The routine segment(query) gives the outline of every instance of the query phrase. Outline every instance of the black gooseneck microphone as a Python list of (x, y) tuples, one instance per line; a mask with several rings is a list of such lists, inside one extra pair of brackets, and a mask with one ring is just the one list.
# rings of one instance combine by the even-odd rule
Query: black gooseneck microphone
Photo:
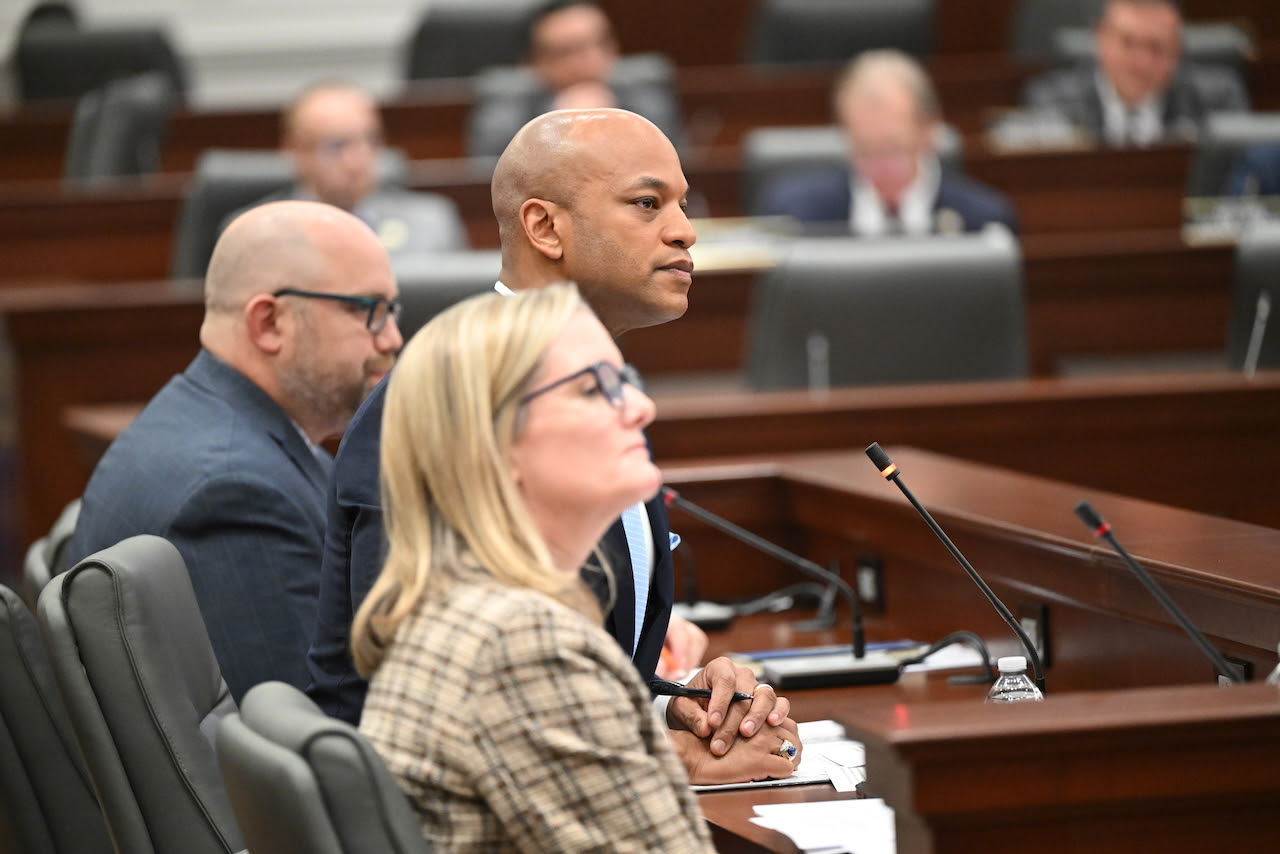
[(1111, 531), (1111, 527), (1085, 499), (1075, 506), (1074, 511), (1096, 536), (1107, 541), (1146, 589), (1179, 624), (1210, 660), (1218, 673), (1233, 683), (1243, 683), (1243, 678), (1206, 639), (1156, 581), (1127, 551), (1118, 541)]
[(877, 443), (872, 443), (864, 451), (886, 480), (894, 482), (931, 529), (966, 572), (999, 614), (1018, 637), (1032, 666), (1035, 683), (1043, 694), (1045, 690), (1043, 666), (1032, 641), (1014, 617), (913, 494), (901, 480), (900, 471), (887, 454)]
[(784, 549), (685, 499), (669, 487), (663, 487), (662, 494), (666, 506), (678, 508), (715, 529), (826, 584), (836, 587), (849, 603), (853, 617), (851, 648), (853, 661), (842, 655), (797, 656), (795, 669), (783, 658), (771, 659), (766, 665), (766, 679), (778, 689), (895, 682), (899, 672), (898, 661), (888, 656), (866, 654), (861, 603), (855, 591), (841, 576), (811, 561)]
[(865, 654), (865, 641), (861, 603), (853, 589), (842, 577), (810, 560), (801, 557), (685, 499), (669, 487), (663, 487), (662, 491), (664, 502), (668, 507), (676, 507), (739, 541), (812, 577), (824, 584), (833, 585), (844, 595), (852, 610), (853, 624), (851, 649), (855, 658), (863, 658)]

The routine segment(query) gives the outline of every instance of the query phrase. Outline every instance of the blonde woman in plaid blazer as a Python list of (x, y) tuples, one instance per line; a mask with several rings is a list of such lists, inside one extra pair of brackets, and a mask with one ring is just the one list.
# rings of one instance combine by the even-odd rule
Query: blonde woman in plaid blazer
[(613, 341), (571, 286), (558, 285), (509, 296), (479, 296), (439, 316), (408, 344), (388, 388), (381, 447), (381, 472), (390, 547), (383, 572), (356, 617), (352, 639), (356, 666), (372, 680), (360, 725), (413, 799), (426, 837), (439, 851), (711, 851), (709, 834), (635, 667), (602, 627), (601, 605), (578, 574), (595, 544), (622, 510), (653, 495), (661, 483), (641, 432), (654, 415), (652, 401), (636, 388)]

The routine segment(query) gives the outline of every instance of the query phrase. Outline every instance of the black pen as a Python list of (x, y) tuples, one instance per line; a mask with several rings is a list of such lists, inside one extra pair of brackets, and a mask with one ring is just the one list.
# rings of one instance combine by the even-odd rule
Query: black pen
[[(672, 682), (656, 679), (649, 682), (649, 687), (652, 694), (677, 697), (687, 697), (701, 699), (709, 699), (713, 696), (711, 689), (699, 688), (692, 688)], [(752, 701), (754, 698), (753, 694), (735, 691), (731, 698), (735, 701)]]

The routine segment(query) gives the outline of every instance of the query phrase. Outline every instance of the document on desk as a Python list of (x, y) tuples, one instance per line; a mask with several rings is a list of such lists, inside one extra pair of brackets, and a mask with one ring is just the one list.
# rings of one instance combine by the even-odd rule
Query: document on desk
[(693, 785), (693, 791), (702, 792), (749, 788), (758, 788), (830, 782), (840, 792), (853, 792), (857, 785), (865, 780), (865, 753), (861, 743), (848, 739), (842, 726), (834, 720), (799, 723), (798, 728), (803, 748), (799, 765), (790, 777), (716, 785)]
[(796, 846), (807, 854), (894, 854), (897, 845), (893, 810), (880, 799), (851, 799), (845, 800), (782, 804), (758, 805), (754, 808), (758, 816), (750, 820), (755, 824), (778, 831), (789, 837)]

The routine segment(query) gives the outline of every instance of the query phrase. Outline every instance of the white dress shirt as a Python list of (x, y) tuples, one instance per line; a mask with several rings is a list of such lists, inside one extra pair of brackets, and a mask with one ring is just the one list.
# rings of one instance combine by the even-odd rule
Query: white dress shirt
[(941, 167), (936, 155), (926, 155), (919, 159), (915, 179), (903, 193), (895, 221), (877, 192), (870, 183), (859, 181), (856, 174), (851, 175), (851, 196), (850, 223), (853, 233), (862, 236), (883, 236), (892, 234), (927, 235), (933, 232), (933, 210), (941, 180)]

